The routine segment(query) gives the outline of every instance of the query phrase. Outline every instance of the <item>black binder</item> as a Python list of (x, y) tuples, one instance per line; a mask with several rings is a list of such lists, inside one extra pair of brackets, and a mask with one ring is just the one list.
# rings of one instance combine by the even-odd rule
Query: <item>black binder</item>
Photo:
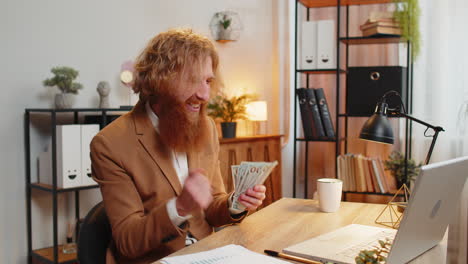
[(315, 89), (315, 93), (318, 104), (318, 108), (320, 109), (320, 114), (323, 125), (325, 131), (326, 137), (330, 138), (334, 138), (335, 136), (334, 127), (333, 129), (333, 124), (326, 99), (323, 89), (324, 88), (319, 88)]
[(320, 118), (320, 114), (319, 110), (313, 89), (299, 88), (298, 87), (297, 92), (301, 114), (303, 127), (304, 131), (304, 137), (308, 139), (313, 139), (324, 138), (326, 135)]

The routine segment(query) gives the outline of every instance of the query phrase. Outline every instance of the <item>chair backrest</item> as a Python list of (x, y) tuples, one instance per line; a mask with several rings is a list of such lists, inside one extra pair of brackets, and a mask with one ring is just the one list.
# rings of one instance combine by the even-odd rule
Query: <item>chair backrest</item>
[(78, 242), (78, 259), (81, 264), (101, 264), (106, 262), (106, 252), (112, 237), (110, 224), (102, 202), (97, 204), (89, 211), (80, 227)]

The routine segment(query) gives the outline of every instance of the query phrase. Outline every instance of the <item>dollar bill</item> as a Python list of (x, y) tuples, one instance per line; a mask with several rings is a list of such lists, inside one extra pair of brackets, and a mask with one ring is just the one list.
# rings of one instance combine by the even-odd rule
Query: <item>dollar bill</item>
[(266, 179), (274, 168), (275, 168), (279, 162), (276, 161), (272, 162), (243, 162), (239, 165), (234, 165), (231, 167), (233, 178), (234, 183), (234, 187), (233, 202), (231, 208), (237, 212), (241, 212), (245, 210), (245, 206), (241, 204), (238, 200), (239, 196), (244, 193), (247, 189), (251, 188), (258, 184), (262, 184)]

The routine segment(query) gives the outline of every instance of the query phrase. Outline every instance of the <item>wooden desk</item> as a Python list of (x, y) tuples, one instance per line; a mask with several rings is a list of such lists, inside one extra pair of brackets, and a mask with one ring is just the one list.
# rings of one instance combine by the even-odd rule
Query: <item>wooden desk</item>
[[(342, 202), (341, 207), (337, 213), (321, 213), (318, 208), (318, 202), (314, 200), (284, 198), (278, 201), (248, 217), (240, 224), (228, 227), (192, 245), (174, 253), (170, 256), (183, 255), (208, 250), (230, 244), (236, 244), (241, 245), (253, 251), (259, 252), (263, 253), (263, 249), (268, 249), (280, 251), (284, 248), (322, 234), (353, 223), (377, 226), (381, 226), (373, 222), (386, 205), (378, 204), (358, 203)], [(440, 244), (409, 263), (446, 263), (446, 236)]]

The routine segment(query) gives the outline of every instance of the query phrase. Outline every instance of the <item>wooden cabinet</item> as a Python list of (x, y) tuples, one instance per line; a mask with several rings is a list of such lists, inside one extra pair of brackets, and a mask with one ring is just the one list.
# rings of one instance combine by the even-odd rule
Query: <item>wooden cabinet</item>
[(229, 192), (233, 190), (233, 182), (231, 170), (231, 165), (237, 165), (244, 161), (278, 161), (278, 164), (264, 183), (267, 189), (263, 207), (268, 205), (281, 198), (282, 197), (281, 164), (281, 135), (264, 135), (260, 136), (243, 137), (227, 139), (220, 139), (220, 151), (219, 155), (221, 172), (226, 187), (226, 191)]

